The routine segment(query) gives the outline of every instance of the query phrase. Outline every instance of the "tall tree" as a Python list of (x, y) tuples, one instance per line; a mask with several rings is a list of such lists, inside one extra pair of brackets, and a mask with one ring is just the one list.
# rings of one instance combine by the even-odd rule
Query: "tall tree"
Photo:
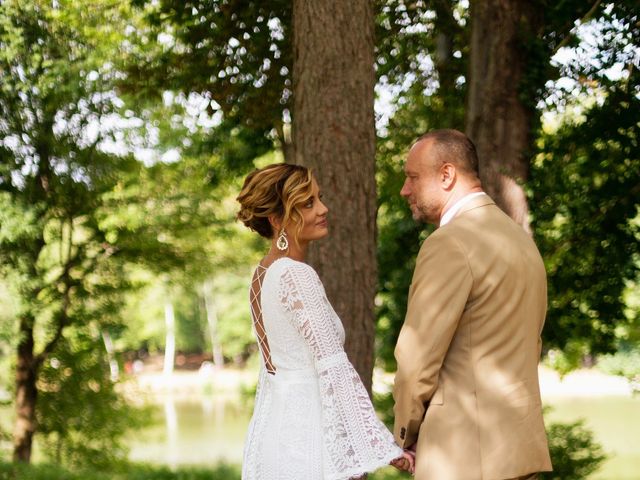
[[(3, 121), (0, 126), (2, 132), (0, 186), (3, 217), (1, 222), (0, 251), (3, 275), (9, 278), (20, 300), (15, 378), (15, 395), (14, 460), (30, 461), (33, 436), (36, 429), (37, 382), (43, 363), (56, 347), (74, 316), (71, 299), (78, 294), (81, 273), (112, 253), (107, 241), (102, 247), (92, 242), (91, 223), (87, 230), (82, 219), (88, 208), (95, 207), (95, 196), (111, 178), (112, 168), (128, 168), (126, 160), (103, 162), (104, 157), (96, 148), (98, 139), (85, 136), (87, 126), (110, 102), (101, 96), (102, 84), (88, 77), (89, 72), (97, 73), (102, 66), (87, 56), (86, 41), (74, 28), (81, 21), (79, 12), (62, 11), (39, 2), (3, 2), (1, 9), (0, 52), (0, 110)], [(48, 334), (43, 346), (37, 344), (39, 320)], [(96, 24), (85, 18), (87, 30), (95, 34)], [(73, 39), (79, 48), (69, 50), (66, 43)]]
[(294, 59), (293, 74), (294, 117), (293, 134), (296, 163), (311, 167), (317, 177), (330, 211), (330, 238), (320, 243), (312, 253), (310, 261), (319, 271), (330, 299), (347, 330), (346, 351), (365, 384), (370, 390), (373, 361), (374, 315), (374, 298), (376, 286), (376, 214), (374, 95), (375, 76), (374, 67), (374, 26), (373, 5), (367, 0), (357, 0), (346, 2), (293, 0)]
[(592, 3), (579, 0), (549, 4), (546, 0), (529, 1), (521, 0), (478, 0), (470, 2), (471, 35), (468, 80), (469, 86), (466, 113), (466, 132), (476, 144), (480, 161), (480, 172), (485, 188), (501, 208), (528, 231), (530, 231), (527, 196), (523, 187), (529, 178), (534, 138), (539, 122), (538, 103), (545, 91), (545, 83), (556, 74), (549, 61), (559, 47), (571, 41), (575, 24), (602, 13), (601, 0), (596, 0)]
[(527, 200), (522, 184), (528, 179), (532, 134), (531, 129), (535, 114), (535, 100), (523, 94), (522, 89), (525, 77), (531, 61), (527, 51), (539, 35), (542, 23), (542, 2), (532, 2), (520, 0), (471, 1), (471, 21), (472, 25), (466, 131), (470, 138), (475, 142), (480, 160), (480, 174), (485, 188), (501, 208), (526, 229), (529, 230)]
[[(122, 302), (122, 292), (132, 288), (126, 269), (132, 262), (166, 271), (193, 258), (184, 237), (189, 230), (211, 220), (210, 212), (199, 216), (215, 200), (195, 201), (180, 186), (186, 172), (175, 172), (171, 182), (162, 182), (167, 174), (163, 165), (146, 168), (130, 155), (107, 154), (108, 147), (126, 136), (118, 127), (105, 127), (117, 123), (119, 101), (112, 87), (121, 74), (115, 67), (123, 40), (121, 22), (127, 7), (107, 1), (93, 4), (7, 1), (0, 4), (0, 253), (0, 274), (8, 281), (18, 301), (15, 321), (16, 327), (14, 460), (30, 462), (34, 435), (40, 424), (60, 436), (82, 436), (82, 428), (53, 421), (38, 416), (40, 400), (56, 403), (55, 397), (67, 394), (65, 389), (55, 390), (67, 373), (83, 370), (72, 362), (101, 342), (99, 334), (103, 329), (123, 327), (117, 314)], [(85, 398), (95, 398), (90, 391), (110, 376), (97, 375), (86, 382), (78, 382)], [(97, 370), (109, 368), (104, 350), (101, 355), (90, 356)], [(51, 363), (55, 356), (62, 363), (59, 369)], [(73, 342), (69, 337), (81, 338), (82, 342)], [(40, 396), (42, 386), (50, 390)], [(85, 452), (93, 447), (85, 442)], [(93, 408), (83, 403), (78, 408)], [(113, 433), (108, 423), (101, 424)], [(105, 15), (113, 21), (104, 23)]]

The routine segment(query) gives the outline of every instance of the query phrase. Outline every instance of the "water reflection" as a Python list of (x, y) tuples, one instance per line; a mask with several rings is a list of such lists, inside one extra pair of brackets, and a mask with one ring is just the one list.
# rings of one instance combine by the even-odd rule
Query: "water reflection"
[[(155, 424), (132, 438), (130, 443), (132, 460), (168, 465), (174, 467), (181, 465), (199, 465), (212, 466), (222, 461), (237, 464), (241, 463), (244, 438), (251, 413), (238, 400), (223, 396), (195, 394), (185, 398), (167, 397), (153, 406), (156, 419)], [(545, 420), (568, 422), (582, 417), (610, 457), (601, 470), (593, 476), (594, 480), (638, 479), (637, 469), (640, 464), (640, 452), (636, 440), (640, 427), (640, 399), (620, 397), (580, 398), (545, 398), (545, 403), (554, 407)]]
[(239, 464), (241, 460), (245, 433), (249, 422), (250, 413), (243, 407), (225, 397), (207, 396), (191, 399), (177, 398), (168, 394), (161, 403), (152, 405), (155, 421), (153, 425), (135, 435), (129, 442), (131, 460), (167, 465), (171, 467), (182, 465), (214, 465), (222, 461)]
[(172, 467), (176, 467), (178, 459), (178, 421), (175, 400), (171, 397), (167, 397), (164, 402), (164, 409), (167, 440), (167, 454), (168, 452), (167, 463)]

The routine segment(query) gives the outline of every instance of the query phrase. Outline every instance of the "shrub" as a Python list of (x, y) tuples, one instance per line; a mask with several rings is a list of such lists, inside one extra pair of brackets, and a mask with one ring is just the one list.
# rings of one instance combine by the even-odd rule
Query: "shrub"
[(640, 350), (635, 349), (629, 350), (621, 350), (614, 354), (603, 355), (598, 358), (597, 368), (606, 373), (612, 375), (623, 376), (629, 381), (634, 393), (640, 393)]
[(570, 423), (552, 423), (547, 428), (549, 444), (554, 471), (542, 474), (540, 479), (556, 479), (560, 480), (583, 479), (598, 469), (606, 458), (600, 445), (594, 440), (592, 432), (584, 426), (583, 420)]
[[(541, 474), (540, 480), (564, 480), (583, 479), (598, 469), (606, 458), (601, 447), (595, 440), (591, 431), (585, 427), (583, 421), (569, 423), (552, 423), (547, 425), (547, 435), (554, 472)], [(391, 429), (393, 424), (393, 399), (391, 394), (374, 394), (374, 405), (384, 423)], [(373, 477), (377, 480), (395, 479), (405, 477), (395, 475), (403, 475), (389, 473), (393, 476)]]

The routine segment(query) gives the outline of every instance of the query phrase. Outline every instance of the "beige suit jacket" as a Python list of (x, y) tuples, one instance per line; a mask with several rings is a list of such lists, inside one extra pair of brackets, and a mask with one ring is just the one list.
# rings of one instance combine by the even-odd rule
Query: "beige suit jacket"
[(480, 196), (467, 203), (450, 222), (430, 235), (420, 249), (409, 294), (407, 313), (395, 351), (398, 368), (394, 383), (395, 415), (394, 435), (400, 446), (408, 447), (417, 442), (416, 480), (495, 480), (509, 479), (535, 472), (552, 470), (542, 414), (537, 370), (541, 348), (540, 336), (546, 314), (546, 272), (540, 255), (530, 236), (498, 208), (488, 196)]

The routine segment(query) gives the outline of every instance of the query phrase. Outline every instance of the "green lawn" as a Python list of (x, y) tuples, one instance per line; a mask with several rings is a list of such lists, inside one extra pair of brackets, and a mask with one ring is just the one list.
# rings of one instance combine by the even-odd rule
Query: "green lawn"
[[(184, 467), (173, 470), (166, 467), (153, 466), (141, 464), (129, 464), (120, 471), (100, 472), (90, 471), (72, 472), (57, 466), (49, 464), (23, 465), (17, 465), (0, 461), (0, 480), (240, 480), (240, 467), (235, 465), (221, 465), (214, 468)], [(370, 480), (396, 480), (412, 478), (407, 474), (398, 473), (393, 467), (388, 467), (369, 477)]]

